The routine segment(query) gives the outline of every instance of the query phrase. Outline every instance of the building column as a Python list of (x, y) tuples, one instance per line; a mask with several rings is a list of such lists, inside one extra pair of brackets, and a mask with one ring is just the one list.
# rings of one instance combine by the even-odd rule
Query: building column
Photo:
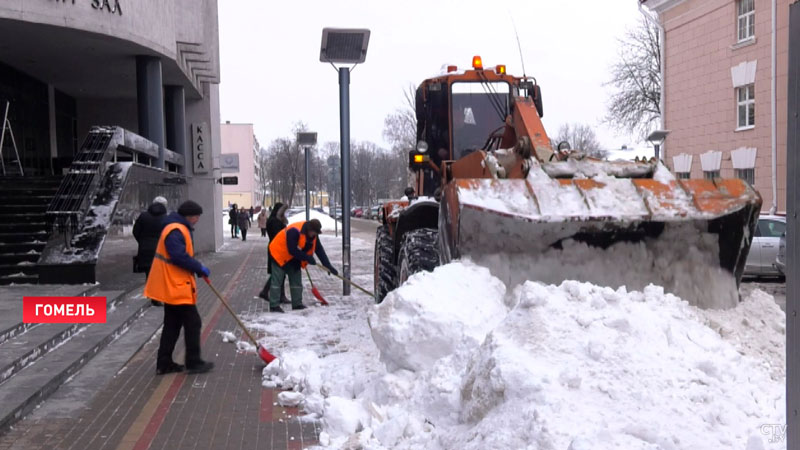
[(187, 155), (187, 146), (185, 110), (185, 95), (183, 86), (172, 85), (164, 86), (165, 98), (166, 132), (166, 147), (174, 152), (184, 156), (184, 165), (179, 168), (180, 174), (185, 174), (189, 171), (186, 166), (190, 163), (190, 159)]
[(54, 161), (56, 161), (58, 157), (57, 136), (56, 117), (55, 94), (55, 90), (53, 84), (48, 84), (48, 110), (49, 132), (50, 160), (50, 167), (51, 175), (56, 175), (54, 168)]
[(159, 155), (155, 166), (164, 170), (164, 149), (165, 145), (164, 132), (164, 107), (161, 63), (159, 57), (147, 56), (136, 56), (137, 85), (137, 99), (139, 134), (159, 146)]

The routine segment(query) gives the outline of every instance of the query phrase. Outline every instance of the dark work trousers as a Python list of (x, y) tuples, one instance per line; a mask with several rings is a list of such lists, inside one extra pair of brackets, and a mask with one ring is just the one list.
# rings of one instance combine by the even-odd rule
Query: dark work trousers
[[(271, 284), (271, 268), (273, 260), (271, 254), (268, 253), (268, 273), (270, 273), (266, 282), (259, 295), (262, 299), (269, 300), (269, 292)], [(281, 303), (288, 303), (287, 298), (285, 294), (285, 286), (283, 283), (281, 286)]]
[(246, 238), (248, 229), (246, 228), (240, 228), (241, 233), (243, 242), (244, 241), (246, 241)]
[(191, 367), (202, 363), (200, 352), (200, 341), (202, 321), (196, 306), (192, 305), (176, 305), (164, 304), (164, 322), (158, 352), (157, 367), (162, 368), (168, 366), (172, 361), (172, 355), (182, 327), (183, 327), (186, 348), (185, 365)]
[(267, 235), (267, 230), (268, 229), (264, 228), (259, 229), (261, 230), (261, 235), (262, 237), (266, 237)]

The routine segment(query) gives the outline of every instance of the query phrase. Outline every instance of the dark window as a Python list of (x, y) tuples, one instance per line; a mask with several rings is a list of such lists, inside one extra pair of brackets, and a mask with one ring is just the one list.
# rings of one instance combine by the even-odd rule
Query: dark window
[(786, 230), (786, 226), (785, 223), (777, 220), (761, 219), (758, 222), (758, 227), (759, 235), (765, 237), (771, 237), (780, 238)]
[(679, 179), (689, 179), (690, 177), (690, 173), (688, 172), (676, 172), (676, 177)]
[(472, 151), (483, 148), (487, 140), (493, 132), (504, 125), (504, 120), (509, 112), (510, 94), (510, 85), (505, 82), (457, 82), (452, 84), (451, 90), (453, 146), (454, 158), (457, 159)]
[(745, 181), (751, 185), (755, 185), (755, 171), (753, 167), (749, 169), (735, 169), (735, 173), (736, 177)]
[(704, 171), (704, 178), (709, 180), (713, 179), (717, 179), (720, 178), (720, 172), (721, 171), (718, 170), (714, 171)]

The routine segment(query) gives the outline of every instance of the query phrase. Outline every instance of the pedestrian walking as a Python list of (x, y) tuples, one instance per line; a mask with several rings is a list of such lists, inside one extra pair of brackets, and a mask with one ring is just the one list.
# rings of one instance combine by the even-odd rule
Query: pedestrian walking
[(231, 226), (231, 238), (238, 238), (237, 214), (237, 206), (234, 202), (229, 211), (229, 220), (228, 222)]
[[(139, 215), (136, 220), (133, 227), (133, 235), (138, 244), (138, 249), (137, 254), (134, 258), (134, 273), (144, 273), (147, 280), (156, 249), (157, 244), (164, 226), (163, 220), (167, 212), (167, 200), (162, 196), (157, 196), (147, 210)], [(155, 300), (151, 300), (152, 306), (162, 306), (161, 302)]]
[(260, 229), (262, 238), (267, 236), (267, 223), (269, 215), (266, 208), (262, 208), (257, 220)]
[[(266, 230), (269, 236), (270, 242), (285, 228), (288, 223), (285, 213), (289, 206), (278, 201), (273, 207), (266, 224)], [(269, 293), (271, 281), (271, 277), (269, 275), (267, 281), (258, 296), (269, 302)], [(289, 303), (285, 293), (284, 283), (281, 282), (280, 303)], [(272, 274), (272, 256), (268, 251), (268, 274)]]
[(250, 218), (254, 217), (255, 214), (255, 210), (253, 206), (251, 206), (249, 210), (249, 212)]
[[(215, 365), (201, 359), (200, 338), (202, 321), (196, 306), (197, 300), (197, 288), (195, 276), (210, 276), (210, 270), (194, 258), (193, 229), (203, 212), (201, 206), (195, 202), (188, 200), (180, 205), (177, 211), (170, 214), (165, 218), (165, 225), (158, 242), (149, 276), (144, 291), (146, 297), (164, 302), (164, 319), (157, 359), (157, 375), (180, 372), (187, 368), (189, 373), (201, 373), (210, 371)], [(172, 355), (182, 327), (183, 328), (186, 348), (185, 366), (173, 362)]]
[(289, 225), (278, 233), (269, 245), (269, 251), (272, 257), (271, 268), (271, 279), (269, 295), (271, 312), (284, 313), (279, 304), (281, 287), (288, 276), (289, 281), (292, 309), (297, 310), (307, 309), (302, 302), (302, 276), (301, 271), (309, 264), (316, 265), (314, 254), (318, 257), (320, 261), (331, 273), (338, 275), (338, 271), (332, 266), (318, 237), (321, 232), (321, 223), (316, 219), (298, 222)]
[(237, 224), (242, 237), (242, 241), (246, 241), (247, 232), (251, 224), (250, 216), (247, 209), (241, 208), (237, 213)]

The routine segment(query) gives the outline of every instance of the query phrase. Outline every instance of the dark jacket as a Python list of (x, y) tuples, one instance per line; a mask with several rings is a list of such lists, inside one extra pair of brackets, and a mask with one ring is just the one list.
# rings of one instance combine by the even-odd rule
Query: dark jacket
[(247, 210), (243, 209), (237, 212), (237, 224), (240, 229), (249, 229), (250, 223), (250, 216)]
[(237, 212), (238, 212), (236, 208), (231, 208), (229, 212), (229, 219), (228, 223), (232, 225), (236, 225), (237, 223)]
[[(186, 249), (186, 243), (182, 233), (178, 230), (173, 230), (168, 235), (165, 240), (166, 249), (171, 263), (201, 276), (203, 266), (200, 262), (187, 254)], [(174, 223), (180, 223), (186, 226), (189, 230), (193, 239), (193, 227), (185, 218), (176, 212), (168, 214), (164, 221), (164, 226)]]
[(282, 220), (278, 218), (277, 214), (284, 205), (279, 202), (274, 205), (267, 222), (266, 228), (270, 241), (283, 229), (287, 226)]
[(134, 223), (133, 230), (133, 234), (138, 243), (137, 262), (137, 272), (148, 272), (151, 266), (159, 238), (164, 225), (162, 222), (167, 212), (166, 207), (160, 203), (152, 203), (145, 212), (141, 213)]

